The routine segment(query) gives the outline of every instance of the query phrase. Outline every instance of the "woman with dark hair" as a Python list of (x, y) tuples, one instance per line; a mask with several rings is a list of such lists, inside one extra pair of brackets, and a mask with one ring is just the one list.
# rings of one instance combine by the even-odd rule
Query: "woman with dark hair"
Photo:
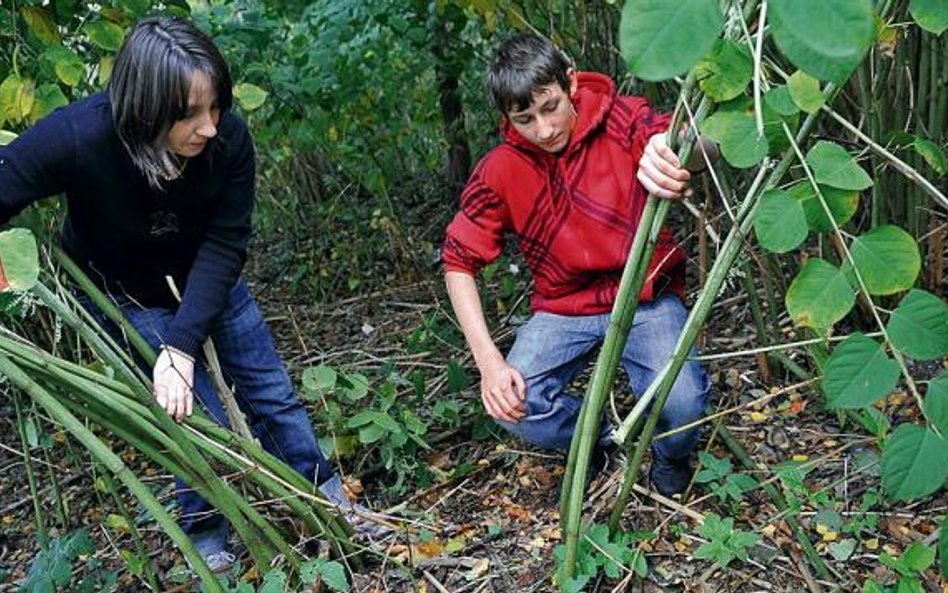
[[(129, 34), (117, 56), (107, 93), (98, 93), (52, 113), (0, 151), (0, 224), (42, 197), (65, 193), (68, 209), (61, 240), (64, 249), (117, 304), (125, 316), (159, 354), (152, 372), (156, 400), (178, 422), (192, 412), (194, 396), (218, 422), (226, 423), (226, 416), (199, 352), (205, 340), (212, 337), (225, 375), (261, 444), (318, 485), (331, 501), (350, 510), (339, 480), (319, 450), (307, 413), (297, 398), (263, 318), (240, 273), (246, 258), (254, 198), (255, 162), (253, 145), (245, 123), (231, 112), (232, 84), (227, 65), (209, 37), (184, 20), (155, 16), (140, 21)], [(183, 526), (213, 569), (223, 569), (234, 560), (227, 548), (228, 524), (195, 493), (178, 484)], [(167, 276), (183, 289), (179, 304), (170, 288)]]

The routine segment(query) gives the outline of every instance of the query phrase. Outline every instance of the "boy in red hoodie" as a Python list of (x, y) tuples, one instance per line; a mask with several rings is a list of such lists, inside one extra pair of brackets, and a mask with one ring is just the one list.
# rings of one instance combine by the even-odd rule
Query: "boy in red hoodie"
[[(481, 396), (487, 412), (509, 431), (541, 448), (568, 449), (582, 400), (565, 390), (569, 382), (582, 370), (604, 338), (619, 282), (648, 193), (670, 200), (687, 194), (690, 175), (664, 141), (670, 118), (653, 111), (644, 99), (617, 95), (614, 82), (602, 74), (574, 71), (567, 58), (544, 37), (520, 34), (505, 41), (493, 54), (487, 77), (490, 102), (503, 114), (502, 142), (480, 160), (461, 197), (461, 208), (447, 229), (442, 255), (449, 297), (481, 375)], [(642, 393), (669, 359), (687, 315), (682, 303), (685, 256), (666, 228), (655, 249), (631, 333), (621, 360), (635, 393)], [(501, 253), (505, 233), (513, 233), (536, 284), (530, 305), (534, 316), (518, 330), (516, 340), (506, 360), (489, 335), (474, 276)], [(651, 481), (662, 494), (671, 495), (683, 491), (691, 479), (690, 455), (700, 434), (694, 428), (654, 442)], [(689, 361), (683, 368), (665, 404), (658, 427), (661, 433), (701, 418), (710, 388), (701, 365)], [(602, 464), (612, 447), (612, 427), (604, 423), (594, 462)]]

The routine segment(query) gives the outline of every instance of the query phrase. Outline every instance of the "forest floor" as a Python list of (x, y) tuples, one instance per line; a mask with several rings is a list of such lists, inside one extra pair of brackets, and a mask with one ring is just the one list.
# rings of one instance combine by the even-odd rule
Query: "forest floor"
[[(782, 512), (758, 489), (729, 500), (721, 483), (693, 485), (682, 499), (670, 500), (649, 491), (644, 478), (625, 511), (625, 528), (655, 532), (640, 543), (648, 564), (648, 577), (637, 581), (629, 571), (587, 586), (586, 591), (810, 591), (859, 591), (867, 578), (890, 584), (897, 578), (878, 561), (881, 553), (896, 556), (917, 540), (933, 544), (948, 498), (942, 494), (912, 505), (884, 505), (880, 495), (878, 446), (865, 430), (821, 408), (819, 394), (806, 383), (776, 370), (763, 376), (755, 355), (709, 361), (715, 414), (706, 427), (700, 448), (720, 458), (731, 458), (736, 474), (739, 464), (717, 436), (716, 423), (725, 425), (762, 469), (750, 472), (758, 481), (776, 483), (790, 498), (805, 534), (828, 569), (821, 577), (803, 554)], [(407, 494), (393, 494), (390, 477), (363, 459), (344, 460), (340, 467), (362, 502), (376, 510), (410, 518), (403, 529), (379, 543), (389, 559), (371, 561), (352, 586), (359, 593), (401, 592), (436, 593), (553, 591), (554, 549), (562, 542), (557, 509), (564, 464), (564, 455), (534, 450), (504, 435), (475, 439), (464, 429), (453, 429), (419, 460), (441, 479)], [(427, 368), (432, 399), (443, 392), (448, 354), (471, 367), (459, 345), (447, 343), (428, 352), (406, 352), (405, 337), (435, 318), (448, 319), (439, 279), (421, 282), (331, 304), (315, 304), (259, 279), (254, 286), (280, 348), (296, 380), (304, 367), (321, 364), (369, 374), (387, 364), (407, 375), (414, 368)], [(0, 412), (0, 593), (16, 591), (37, 553), (32, 507), (11, 406)], [(128, 543), (102, 525), (109, 512), (84, 461), (67, 445), (64, 454), (40, 461), (42, 476), (54, 475), (64, 490), (70, 527), (89, 529), (104, 567), (120, 568), (119, 551)], [(703, 354), (732, 352), (755, 346), (748, 302), (737, 293), (720, 298), (701, 345)], [(745, 561), (736, 560), (724, 568), (693, 556), (703, 541), (695, 529), (709, 512), (734, 519), (734, 529), (762, 535)], [(619, 460), (591, 484), (583, 517), (604, 523), (622, 476)], [(144, 533), (159, 571), (164, 575), (182, 562), (167, 540), (153, 526)], [(166, 475), (129, 450), (124, 459), (162, 489), (163, 501), (173, 503)], [(913, 410), (899, 394), (889, 399), (886, 412), (893, 418)], [(798, 482), (777, 479), (763, 467), (800, 468)], [(934, 569), (923, 572), (920, 583), (928, 591), (945, 591)], [(125, 572), (118, 577), (122, 591), (146, 591), (146, 587)], [(500, 347), (510, 347), (514, 328), (501, 325), (496, 335)], [(468, 368), (472, 386), (461, 395), (477, 404), (476, 369)], [(50, 479), (41, 479), (44, 496), (51, 495)], [(451, 472), (464, 463), (470, 471)]]

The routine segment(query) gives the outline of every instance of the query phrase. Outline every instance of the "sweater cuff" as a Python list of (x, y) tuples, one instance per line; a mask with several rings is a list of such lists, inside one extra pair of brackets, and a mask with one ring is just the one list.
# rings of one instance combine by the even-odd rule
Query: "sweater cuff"
[(189, 356), (196, 359), (199, 350), (203, 341), (199, 336), (195, 335), (191, 332), (177, 328), (169, 328), (164, 337), (164, 344), (169, 347), (176, 349)]

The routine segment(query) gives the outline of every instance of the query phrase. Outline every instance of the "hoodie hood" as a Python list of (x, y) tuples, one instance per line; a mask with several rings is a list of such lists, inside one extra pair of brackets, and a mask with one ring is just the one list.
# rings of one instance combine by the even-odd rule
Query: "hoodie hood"
[[(616, 96), (616, 88), (612, 79), (605, 75), (593, 72), (576, 72), (577, 90), (570, 98), (577, 113), (577, 120), (568, 143), (561, 153), (565, 154), (573, 150), (578, 146), (595, 130), (603, 124), (614, 103)], [(503, 141), (526, 151), (546, 154), (544, 150), (524, 138), (511, 123), (505, 114), (501, 122), (500, 129)]]

